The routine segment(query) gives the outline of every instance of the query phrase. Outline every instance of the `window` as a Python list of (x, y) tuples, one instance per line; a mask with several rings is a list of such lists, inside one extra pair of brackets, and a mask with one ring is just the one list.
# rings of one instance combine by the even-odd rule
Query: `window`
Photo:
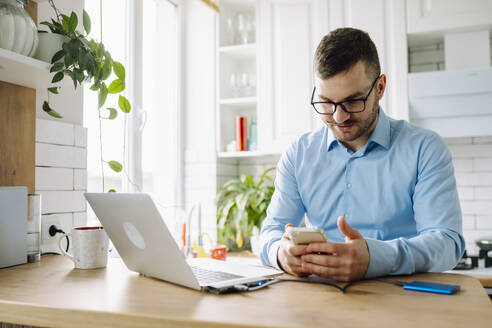
[[(171, 205), (182, 204), (181, 125), (179, 106), (180, 43), (179, 38), (179, 3), (169, 0), (102, 0), (103, 24), (102, 38), (105, 45), (115, 59), (123, 63), (126, 69), (126, 83), (125, 96), (131, 101), (132, 111), (127, 115), (118, 110), (118, 117), (113, 121), (102, 120), (103, 157), (105, 161), (114, 160), (120, 161), (124, 167), (124, 173), (115, 173), (104, 163), (104, 192), (112, 188), (120, 192), (151, 192), (160, 204)], [(88, 191), (102, 192), (102, 181), (99, 138), (99, 124), (97, 106), (97, 93), (88, 89), (91, 85), (86, 85), (84, 92), (84, 124), (88, 129)], [(85, 7), (92, 19), (91, 38), (100, 39), (100, 0), (85, 0)], [(118, 108), (117, 97), (109, 95), (104, 108), (111, 107)], [(97, 219), (90, 208), (88, 208), (88, 224), (97, 223)], [(102, 115), (108, 115), (103, 108)]]

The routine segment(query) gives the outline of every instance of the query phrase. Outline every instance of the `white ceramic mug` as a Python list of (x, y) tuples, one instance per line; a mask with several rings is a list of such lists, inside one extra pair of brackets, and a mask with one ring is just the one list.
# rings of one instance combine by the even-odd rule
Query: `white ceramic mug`
[(103, 227), (79, 227), (73, 228), (71, 233), (66, 235), (72, 237), (71, 239), (72, 251), (73, 255), (66, 252), (61, 245), (62, 240), (65, 238), (65, 235), (60, 236), (58, 243), (59, 248), (62, 254), (70, 258), (75, 263), (75, 268), (82, 269), (92, 269), (106, 267), (107, 261), (108, 245), (109, 241)]

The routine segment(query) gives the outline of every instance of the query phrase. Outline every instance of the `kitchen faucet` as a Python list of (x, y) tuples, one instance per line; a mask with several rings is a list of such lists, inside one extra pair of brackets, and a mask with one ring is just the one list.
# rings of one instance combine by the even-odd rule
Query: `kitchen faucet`
[(186, 225), (187, 225), (185, 232), (186, 234), (185, 238), (186, 242), (186, 244), (184, 248), (184, 254), (187, 259), (192, 253), (191, 240), (191, 218), (193, 213), (195, 209), (197, 210), (198, 220), (198, 246), (202, 248), (203, 244), (201, 229), (201, 202), (197, 202), (192, 205), (192, 206), (188, 212)]

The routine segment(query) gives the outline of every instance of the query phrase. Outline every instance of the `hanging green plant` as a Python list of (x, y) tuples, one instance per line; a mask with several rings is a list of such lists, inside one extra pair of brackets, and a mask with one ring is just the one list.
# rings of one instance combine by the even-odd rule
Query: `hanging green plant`
[[(85, 33), (80, 33), (77, 29), (79, 21), (78, 17), (74, 11), (69, 16), (60, 13), (54, 4), (53, 0), (48, 0), (55, 13), (56, 19), (39, 23), (47, 26), (52, 33), (63, 35), (67, 38), (61, 49), (54, 54), (51, 60), (51, 67), (50, 72), (54, 74), (51, 83), (58, 83), (68, 76), (73, 82), (75, 89), (83, 83), (92, 83), (90, 89), (98, 93), (98, 104), (99, 120), (103, 119), (114, 120), (119, 112), (114, 108), (107, 108), (106, 116), (101, 112), (109, 94), (118, 95), (118, 106), (123, 113), (130, 113), (131, 105), (127, 98), (121, 94), (125, 89), (125, 69), (124, 65), (113, 59), (110, 53), (105, 47), (103, 43), (87, 37), (91, 31), (91, 20), (87, 12), (83, 10), (82, 22)], [(51, 107), (49, 101), (49, 94), (59, 94), (60, 86), (52, 86), (47, 88), (48, 92), (48, 100), (43, 102), (42, 109), (51, 116), (57, 118), (62, 118), (62, 115)], [(114, 172), (122, 172), (123, 165), (116, 160), (104, 161), (102, 157), (102, 141), (100, 134), (101, 150), (101, 164), (106, 163)], [(106, 83), (114, 72), (115, 77), (107, 87)], [(102, 165), (103, 191), (104, 189), (104, 169)]]

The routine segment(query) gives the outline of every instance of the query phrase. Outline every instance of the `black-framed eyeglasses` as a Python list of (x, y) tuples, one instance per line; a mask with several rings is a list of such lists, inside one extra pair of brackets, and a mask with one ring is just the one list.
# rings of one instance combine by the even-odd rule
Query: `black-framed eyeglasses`
[(351, 99), (340, 102), (322, 101), (314, 101), (314, 96), (316, 91), (316, 87), (313, 88), (311, 103), (313, 107), (318, 114), (325, 115), (333, 115), (336, 110), (338, 105), (347, 113), (359, 113), (364, 111), (366, 102), (378, 80), (380, 77), (379, 75), (374, 81), (366, 97), (363, 98)]

